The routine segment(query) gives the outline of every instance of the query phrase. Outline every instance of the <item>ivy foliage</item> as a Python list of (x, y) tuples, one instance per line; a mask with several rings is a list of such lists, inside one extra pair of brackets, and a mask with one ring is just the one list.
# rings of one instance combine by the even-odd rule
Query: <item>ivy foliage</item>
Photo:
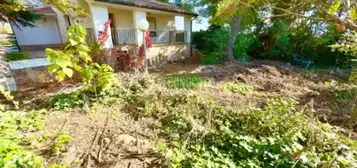
[(106, 91), (119, 82), (113, 68), (106, 64), (101, 65), (93, 61), (92, 57), (89, 53), (98, 52), (92, 50), (90, 46), (86, 42), (86, 36), (87, 34), (86, 29), (78, 24), (75, 24), (70, 27), (67, 32), (67, 38), (68, 42), (63, 50), (55, 50), (47, 48), (45, 52), (49, 62), (54, 63), (48, 67), (48, 71), (52, 74), (55, 74), (57, 82), (61, 82), (67, 78), (73, 78), (75, 71), (81, 79), (83, 86), (88, 89), (93, 88), (99, 87), (102, 91)]

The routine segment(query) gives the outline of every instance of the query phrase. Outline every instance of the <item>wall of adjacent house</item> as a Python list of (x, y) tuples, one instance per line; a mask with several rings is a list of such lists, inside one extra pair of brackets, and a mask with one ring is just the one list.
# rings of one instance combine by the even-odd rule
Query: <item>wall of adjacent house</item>
[(155, 18), (156, 24), (156, 30), (166, 30), (171, 29), (169, 30), (175, 29), (175, 15), (156, 14), (154, 13), (149, 13), (148, 12), (147, 17), (151, 17)]
[(58, 44), (62, 43), (60, 32), (58, 28), (58, 25), (56, 16), (43, 16), (42, 18), (36, 21), (35, 22), (36, 27), (24, 27), (18, 28), (15, 26), (13, 26), (17, 41), (20, 46), (25, 45), (31, 45)]
[(113, 21), (115, 25), (115, 28), (123, 28), (132, 29), (134, 28), (133, 17), (133, 12), (129, 10), (117, 9), (109, 8), (108, 11), (110, 13), (112, 13), (114, 18)]

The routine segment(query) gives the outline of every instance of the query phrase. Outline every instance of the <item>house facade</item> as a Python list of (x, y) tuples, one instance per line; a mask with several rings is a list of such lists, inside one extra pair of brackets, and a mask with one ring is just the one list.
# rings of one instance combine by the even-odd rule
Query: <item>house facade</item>
[[(196, 18), (196, 14), (174, 6), (150, 0), (76, 0), (75, 3), (88, 11), (89, 17), (85, 19), (73, 19), (63, 14), (54, 8), (47, 6), (35, 5), (35, 11), (43, 14), (43, 17), (35, 23), (36, 27), (23, 27), (19, 28), (12, 26), (21, 51), (29, 52), (31, 57), (36, 58), (44, 56), (43, 51), (46, 47), (55, 48), (66, 42), (66, 31), (70, 25), (78, 23), (87, 29), (87, 42), (90, 43), (97, 39), (99, 32), (104, 30), (104, 23), (109, 19), (113, 20), (110, 26), (110, 35), (108, 39), (105, 43), (105, 48), (111, 48), (125, 45), (129, 45), (135, 47), (140, 46), (143, 42), (143, 38), (144, 34), (137, 27), (137, 22), (142, 19), (146, 19), (149, 23), (150, 36), (153, 42), (153, 46), (147, 50), (148, 59), (152, 61), (170, 59), (173, 57), (179, 58), (191, 56), (191, 42), (192, 20)], [(181, 20), (181, 28), (177, 28), (177, 20)]]

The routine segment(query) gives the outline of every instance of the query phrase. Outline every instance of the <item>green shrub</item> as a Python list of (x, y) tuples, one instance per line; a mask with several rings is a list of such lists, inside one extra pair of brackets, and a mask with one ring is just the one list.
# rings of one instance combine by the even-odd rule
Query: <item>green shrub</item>
[(223, 62), (225, 60), (228, 41), (229, 41), (229, 29), (225, 27), (211, 25), (207, 31), (194, 32), (192, 36), (192, 44), (197, 46), (196, 47), (200, 52), (203, 56), (200, 58), (202, 62), (202, 63), (211, 65), (214, 64), (219, 64)]
[(5, 56), (5, 60), (8, 61), (12, 61), (23, 60), (30, 59), (29, 55), (27, 53), (23, 52), (9, 52), (11, 53), (6, 53)]

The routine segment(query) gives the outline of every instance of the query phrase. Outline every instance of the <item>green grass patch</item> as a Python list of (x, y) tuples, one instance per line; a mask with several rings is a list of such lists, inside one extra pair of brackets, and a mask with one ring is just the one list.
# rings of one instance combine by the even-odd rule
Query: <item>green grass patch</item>
[(251, 95), (253, 92), (254, 88), (252, 86), (239, 82), (229, 82), (227, 83), (223, 83), (225, 84), (221, 85), (221, 89), (224, 91), (226, 91), (234, 93), (240, 93), (246, 95)]
[(171, 75), (164, 78), (165, 84), (168, 88), (187, 88), (185, 89), (200, 88), (205, 86), (210, 83), (209, 79), (202, 77), (197, 74), (189, 74), (187, 75)]

